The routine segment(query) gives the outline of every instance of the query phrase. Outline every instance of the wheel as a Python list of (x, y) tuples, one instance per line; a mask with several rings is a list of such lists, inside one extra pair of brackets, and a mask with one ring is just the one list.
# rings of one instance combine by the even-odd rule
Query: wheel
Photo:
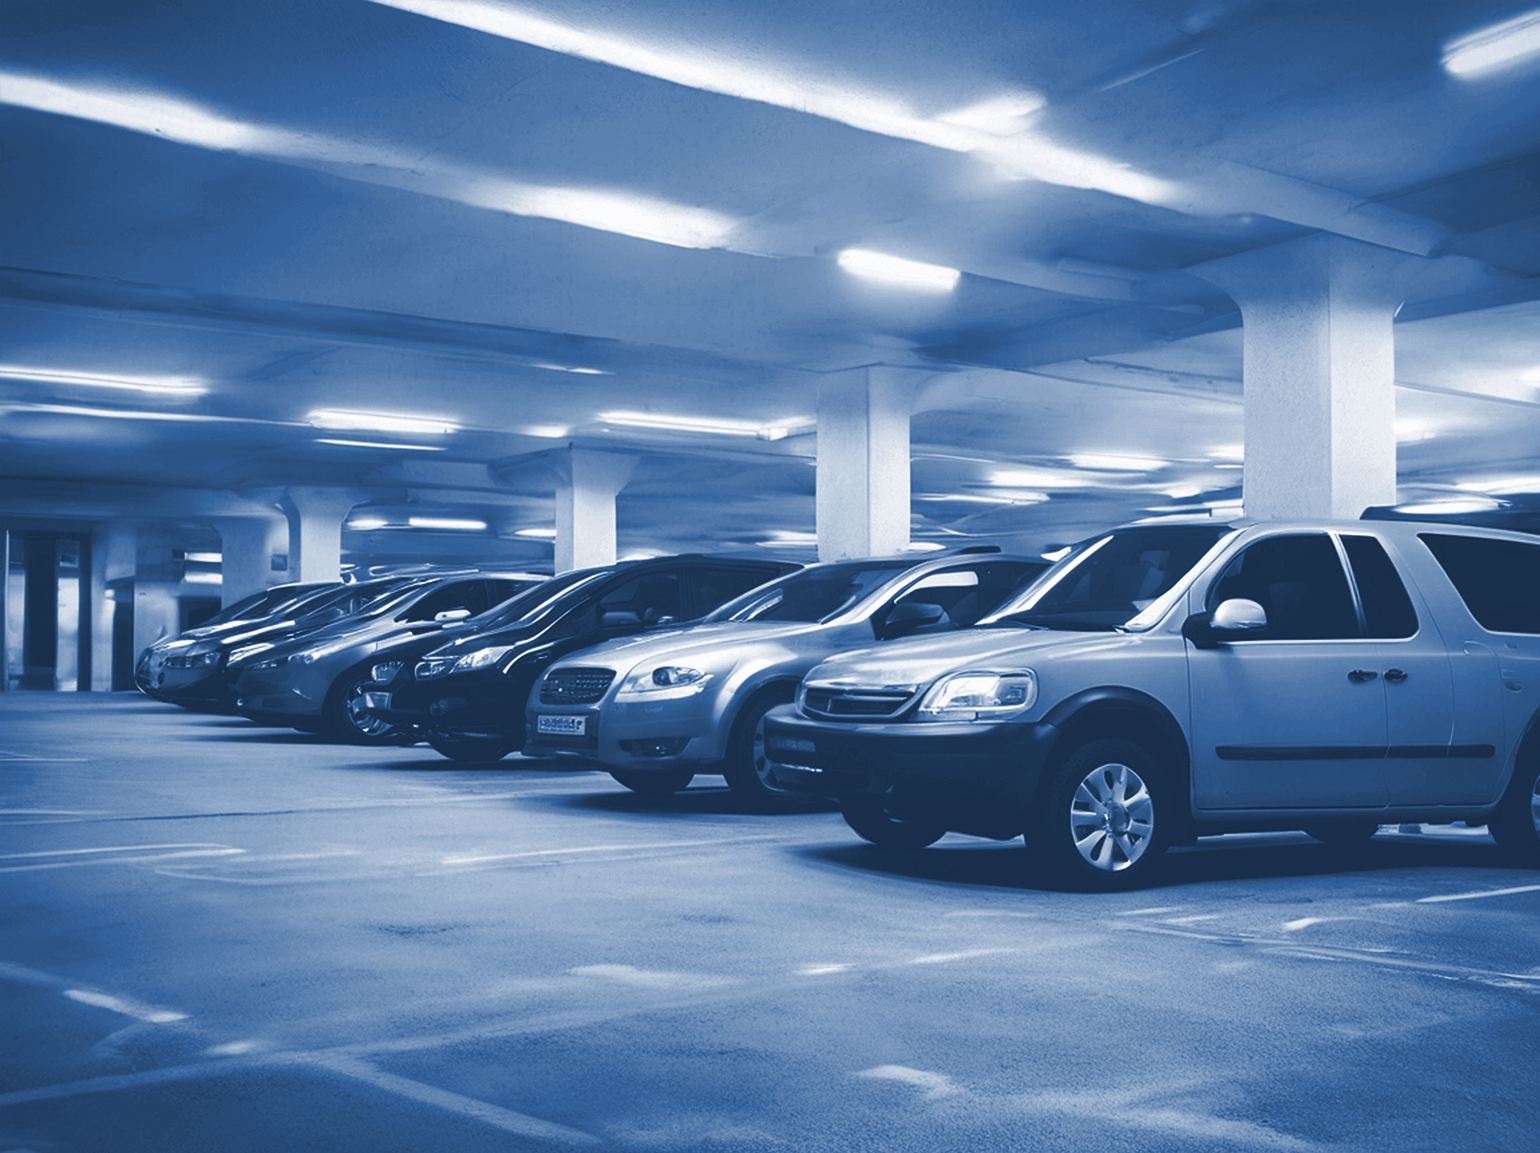
[(500, 760), (516, 747), (516, 742), (507, 737), (495, 734), (477, 735), (457, 733), (445, 730), (428, 730), (424, 735), (426, 741), (434, 750), (451, 759), (468, 762), (484, 762)]
[(1157, 758), (1136, 742), (1120, 738), (1094, 739), (1068, 752), (1052, 769), (1027, 842), (1052, 876), (1075, 887), (1105, 890), (1131, 887), (1146, 880), (1169, 840), (1171, 820), (1163, 811), (1167, 796), (1165, 775)]
[(323, 732), (329, 739), (357, 745), (382, 745), (399, 743), (403, 729), (366, 713), (362, 705), (362, 695), (375, 686), (369, 667), (360, 666), (342, 675), (332, 687), (323, 710)]
[(1309, 825), (1303, 830), (1307, 835), (1326, 844), (1338, 847), (1348, 847), (1364, 844), (1375, 835), (1379, 827), (1378, 823), (1373, 821), (1346, 821)]
[(693, 779), (694, 773), (686, 770), (645, 771), (611, 770), (610, 775), (619, 783), (634, 792), (645, 795), (660, 796), (672, 794), (686, 788)]
[(732, 792), (759, 810), (786, 807), (787, 799), (773, 788), (775, 779), (765, 753), (764, 717), (770, 709), (791, 699), (787, 693), (765, 692), (753, 698), (746, 704), (736, 720), (728, 740), (727, 755), (723, 764), (723, 775)]
[(947, 830), (944, 826), (928, 822), (901, 819), (889, 815), (875, 797), (848, 798), (842, 806), (842, 814), (849, 827), (868, 842), (885, 848), (902, 849), (920, 849), (929, 846), (944, 836)]
[(1505, 795), (1488, 823), (1488, 829), (1507, 857), (1522, 867), (1540, 867), (1540, 768), (1534, 760), (1520, 765)]

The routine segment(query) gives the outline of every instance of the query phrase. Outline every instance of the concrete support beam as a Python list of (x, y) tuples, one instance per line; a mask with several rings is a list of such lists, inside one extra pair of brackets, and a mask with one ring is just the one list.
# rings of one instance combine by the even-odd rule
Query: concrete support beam
[(1298, 518), (1357, 518), (1367, 506), (1396, 503), (1396, 464), (1393, 318), (1411, 280), (1427, 263), (1421, 258), (1337, 236), (1319, 235), (1201, 265), (1189, 270), (1225, 290), (1240, 306), (1244, 324), (1245, 465), (1243, 487), (1245, 515), (1261, 519)]
[(558, 574), (582, 568), (614, 564), (617, 558), (616, 497), (629, 481), (640, 457), (586, 449), (569, 448), (544, 455), (540, 461), (556, 473), (554, 571)]
[(816, 524), (820, 562), (899, 553), (910, 544), (910, 417), (917, 386), (928, 374), (911, 369), (875, 365), (829, 374), (820, 380), (818, 406)]
[[(286, 522), (274, 518), (232, 518), (216, 518), (214, 525), (221, 537), (221, 593), (222, 607), (227, 607), (242, 599), (288, 579), (288, 572), (273, 570), (272, 558), (275, 553), (284, 553), (288, 550)], [(340, 551), (340, 521), (337, 545)]]
[(341, 571), (341, 527), (353, 508), (368, 499), (368, 495), (351, 489), (294, 486), (286, 489), (281, 503), (288, 520), (288, 568), (284, 580), (295, 582), (331, 581), (339, 579)]

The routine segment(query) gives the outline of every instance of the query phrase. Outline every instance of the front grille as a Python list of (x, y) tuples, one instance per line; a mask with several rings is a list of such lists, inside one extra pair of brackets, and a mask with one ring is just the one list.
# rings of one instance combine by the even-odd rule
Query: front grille
[(602, 697), (616, 675), (612, 669), (583, 667), (556, 668), (547, 673), (541, 683), (539, 700), (543, 704), (565, 705), (597, 702)]
[(894, 686), (877, 689), (810, 686), (805, 691), (802, 707), (807, 715), (837, 721), (879, 720), (895, 717), (905, 709), (914, 696), (915, 689), (907, 686)]

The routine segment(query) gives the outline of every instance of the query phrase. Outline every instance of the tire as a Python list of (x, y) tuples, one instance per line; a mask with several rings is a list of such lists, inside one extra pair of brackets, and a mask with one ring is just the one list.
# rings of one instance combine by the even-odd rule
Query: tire
[(645, 771), (611, 770), (610, 774), (617, 782), (636, 793), (651, 796), (663, 796), (673, 794), (686, 788), (693, 779), (693, 772), (686, 770)]
[(322, 734), (331, 740), (352, 744), (372, 746), (399, 744), (404, 733), (400, 727), (367, 715), (361, 711), (361, 696), (375, 684), (369, 666), (360, 666), (350, 670), (338, 678), (329, 693), (323, 712)]
[(1174, 791), (1168, 791), (1168, 777), (1158, 759), (1141, 745), (1123, 738), (1102, 738), (1078, 746), (1059, 759), (1050, 772), (1026, 843), (1051, 877), (1074, 888), (1106, 891), (1134, 887), (1148, 881), (1170, 839), (1174, 814), (1168, 815), (1164, 806), (1174, 803)]
[(788, 799), (774, 788), (774, 776), (766, 757), (764, 743), (764, 717), (770, 709), (791, 699), (788, 692), (768, 691), (757, 695), (746, 704), (735, 721), (727, 745), (727, 755), (723, 763), (723, 776), (733, 793), (759, 811), (788, 807)]
[(461, 762), (488, 762), (500, 760), (515, 749), (517, 743), (509, 738), (497, 735), (470, 735), (441, 730), (428, 730), (423, 737), (431, 747), (445, 757)]
[(903, 820), (889, 815), (875, 797), (848, 798), (841, 807), (846, 824), (861, 837), (870, 843), (884, 848), (916, 850), (925, 848), (939, 840), (948, 831), (944, 826), (924, 821)]
[(1310, 825), (1302, 829), (1306, 834), (1316, 840), (1335, 847), (1350, 847), (1364, 845), (1377, 833), (1380, 824), (1373, 821), (1344, 821)]
[(1488, 823), (1489, 831), (1507, 858), (1514, 864), (1526, 868), (1540, 868), (1540, 766), (1532, 760), (1520, 765), (1508, 789)]

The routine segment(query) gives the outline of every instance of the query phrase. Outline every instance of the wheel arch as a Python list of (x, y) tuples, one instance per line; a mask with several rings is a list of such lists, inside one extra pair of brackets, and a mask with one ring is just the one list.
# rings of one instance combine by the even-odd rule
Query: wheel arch
[[(1160, 701), (1146, 693), (1123, 686), (1102, 686), (1084, 690), (1058, 703), (1043, 719), (1056, 735), (1044, 753), (1044, 765), (1050, 765), (1089, 740), (1110, 737), (1126, 738), (1146, 748), (1171, 771), (1174, 790), (1184, 801), (1178, 807), (1175, 844), (1190, 839), (1192, 825), (1190, 748), (1182, 725)], [(1040, 776), (1035, 803), (1039, 802), (1049, 774)]]

